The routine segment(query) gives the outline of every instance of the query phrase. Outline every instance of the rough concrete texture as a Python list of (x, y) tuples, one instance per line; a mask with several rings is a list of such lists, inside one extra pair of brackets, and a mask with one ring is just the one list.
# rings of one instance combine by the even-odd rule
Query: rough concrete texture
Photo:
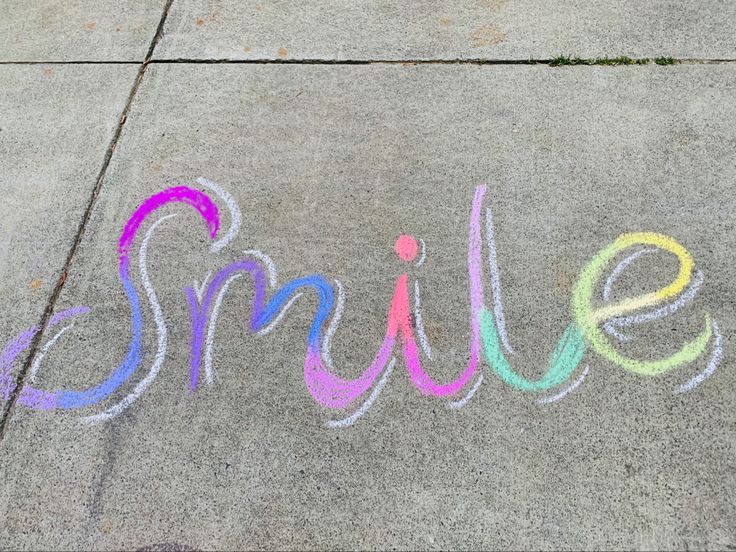
[(57, 283), (97, 179), (106, 150), (111, 140), (136, 73), (136, 68), (122, 66), (92, 67), (39, 65), (35, 66), (0, 66), (0, 184), (3, 200), (0, 204), (0, 304), (3, 314), (0, 331), (7, 339), (24, 329), (40, 322), (49, 297)]
[(0, 19), (0, 61), (143, 61), (165, 6), (165, 0), (38, 0), (20, 1), (13, 0), (3, 3), (3, 13)]
[[(116, 241), (131, 212), (151, 193), (204, 176), (230, 191), (243, 211), (243, 226), (232, 244), (211, 255), (205, 224), (186, 207), (166, 207), (162, 214), (178, 214), (158, 227), (148, 249), (148, 269), (169, 330), (167, 358), (155, 382), (121, 417), (92, 427), (79, 421), (123, 398), (148, 371), (158, 350), (155, 325), (137, 274), (133, 281), (144, 301), (144, 358), (140, 369), (111, 401), (73, 412), (16, 410), (2, 444), (0, 506), (2, 548), (194, 549), (519, 549), (722, 549), (736, 546), (735, 504), (736, 403), (732, 345), (736, 330), (736, 293), (733, 286), (736, 71), (732, 66), (573, 68), (474, 66), (175, 65), (151, 66), (129, 117), (56, 311), (81, 304), (94, 308), (46, 355), (36, 386), (81, 389), (103, 380), (125, 355), (130, 337), (130, 311), (117, 275)], [(487, 205), (493, 208), (507, 318), (517, 369), (531, 379), (543, 375), (549, 355), (570, 320), (570, 293), (580, 270), (597, 251), (625, 232), (649, 230), (673, 236), (688, 248), (706, 281), (692, 305), (642, 334), (627, 350), (640, 359), (669, 355), (700, 327), (705, 311), (717, 320), (725, 340), (725, 354), (717, 373), (691, 394), (673, 396), (673, 389), (705, 367), (707, 357), (658, 377), (636, 376), (588, 351), (589, 377), (573, 394), (555, 405), (536, 405), (538, 394), (518, 391), (502, 383), (484, 364), (485, 381), (465, 409), (450, 411), (445, 400), (422, 396), (408, 379), (402, 357), (374, 407), (350, 429), (326, 429), (331, 414), (311, 400), (303, 380), (305, 337), (317, 302), (308, 291), (269, 336), (252, 336), (247, 328), (253, 285), (245, 278), (233, 284), (222, 305), (214, 348), (215, 385), (189, 392), (189, 314), (182, 289), (254, 248), (269, 254), (277, 265), (279, 283), (316, 272), (341, 281), (346, 293), (345, 315), (335, 336), (332, 356), (340, 375), (354, 377), (369, 364), (381, 342), (394, 283), (404, 269), (421, 282), (424, 320), (434, 359), (426, 368), (438, 382), (451, 380), (463, 369), (469, 352), (468, 220), (475, 185), (488, 183)], [(616, 292), (627, 298), (658, 288), (673, 279), (677, 263), (658, 254), (626, 275)], [(391, 249), (400, 232), (424, 238), (428, 255), (422, 267), (402, 265)], [(225, 231), (231, 219), (221, 201)]]
[(589, 57), (628, 55), (649, 57), (670, 56), (681, 58), (733, 58), (736, 51), (736, 35), (733, 30), (736, 19), (736, 4), (729, 0), (712, 0), (704, 4), (677, 0), (658, 0), (643, 2), (636, 0), (565, 0), (550, 2), (531, 0), (473, 0), (465, 2), (385, 0), (369, 2), (350, 2), (343, 0), (272, 1), (256, 0), (181, 0), (174, 3), (166, 25), (166, 34), (156, 54), (157, 58), (236, 59), (336, 59), (340, 60), (411, 59), (548, 59), (562, 54)]

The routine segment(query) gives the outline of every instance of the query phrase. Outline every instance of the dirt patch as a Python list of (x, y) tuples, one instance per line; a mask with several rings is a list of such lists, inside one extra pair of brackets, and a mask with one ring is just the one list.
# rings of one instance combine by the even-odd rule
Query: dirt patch
[(506, 37), (506, 33), (497, 25), (493, 24), (481, 26), (473, 30), (471, 34), (472, 45), (475, 47), (489, 46), (498, 44), (504, 41)]

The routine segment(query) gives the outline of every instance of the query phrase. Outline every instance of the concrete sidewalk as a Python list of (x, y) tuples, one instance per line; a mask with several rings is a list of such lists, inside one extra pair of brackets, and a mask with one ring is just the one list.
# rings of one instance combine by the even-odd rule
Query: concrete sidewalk
[[(77, 2), (13, 5), (0, 33), (0, 184), (4, 192), (0, 291), (4, 412), (0, 427), (1, 549), (736, 549), (736, 398), (732, 342), (736, 332), (734, 185), (736, 174), (736, 12), (731, 2), (556, 2), (365, 2)], [(548, 61), (561, 55), (580, 56), (591, 65), (551, 67)], [(625, 56), (652, 62), (608, 67), (594, 58)], [(591, 326), (576, 306), (591, 280)]]

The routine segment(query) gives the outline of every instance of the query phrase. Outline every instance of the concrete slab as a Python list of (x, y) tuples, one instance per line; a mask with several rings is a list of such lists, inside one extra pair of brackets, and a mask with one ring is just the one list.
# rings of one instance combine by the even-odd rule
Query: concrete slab
[(166, 22), (166, 33), (155, 54), (155, 58), (236, 59), (331, 59), (345, 60), (470, 59), (547, 59), (561, 55), (589, 57), (628, 55), (640, 57), (674, 56), (680, 58), (735, 58), (736, 40), (732, 31), (736, 17), (736, 5), (728, 0), (715, 0), (705, 5), (679, 0), (657, 0), (644, 3), (634, 0), (565, 0), (553, 2), (539, 2), (535, 0), (474, 0), (470, 2), (452, 2), (425, 0), (409, 4), (396, 0), (383, 0), (379, 2), (347, 2), (343, 0), (309, 0), (302, 2), (251, 0), (176, 0)]
[(98, 176), (106, 150), (116, 128), (137, 71), (136, 67), (112, 66), (1, 66), (0, 71), (0, 187), (4, 198), (0, 208), (0, 303), (3, 313), (0, 331), (5, 338), (15, 334), (19, 328), (39, 323), (52, 291), (57, 283)]
[[(187, 185), (214, 197), (222, 216), (217, 252), (211, 252), (204, 199), (191, 191), (190, 205), (166, 205), (145, 221), (130, 249), (130, 278), (142, 305), (141, 363), (129, 381), (96, 405), (69, 411), (17, 409), (2, 445), (0, 503), (2, 543), (9, 548), (155, 549), (164, 545), (203, 549), (424, 548), (642, 549), (725, 548), (734, 545), (736, 426), (732, 341), (736, 332), (732, 253), (736, 244), (732, 185), (736, 172), (736, 70), (730, 66), (595, 68), (412, 66), (187, 65), (151, 66), (123, 134), (56, 312), (79, 305), (93, 308), (48, 351), (34, 384), (40, 389), (81, 389), (104, 382), (131, 350), (131, 309), (119, 281), (117, 246), (130, 215), (146, 198), (171, 185)], [(422, 323), (415, 313), (407, 331), (425, 330), (433, 360), (422, 367), (438, 382), (449, 382), (465, 371), (471, 341), (468, 240), (480, 233), (482, 283), (488, 308), (493, 309), (489, 232), (473, 206), (481, 182), (489, 186), (480, 207), (492, 209), (506, 320), (516, 372), (533, 381), (542, 377), (558, 340), (572, 320), (571, 299), (579, 274), (595, 254), (625, 232), (649, 231), (667, 234), (686, 247), (705, 280), (697, 292), (677, 296), (686, 306), (651, 324), (626, 328), (636, 339), (615, 349), (638, 360), (666, 357), (702, 331), (706, 313), (716, 322), (723, 340), (711, 336), (696, 360), (653, 378), (632, 374), (590, 347), (566, 383), (535, 393), (506, 383), (483, 362), (484, 381), (463, 409), (448, 409), (449, 398), (424, 396), (408, 376), (400, 346), (393, 349), (398, 361), (372, 408), (350, 428), (332, 429), (324, 424), (352, 414), (321, 407), (304, 382), (306, 337), (319, 300), (308, 289), (269, 335), (253, 336), (248, 326), (254, 287), (250, 275), (234, 281), (221, 303), (212, 348), (212, 387), (207, 386), (204, 362), (198, 392), (190, 391), (190, 319), (183, 288), (216, 280), (212, 272), (244, 257), (266, 265), (253, 248), (272, 257), (279, 285), (315, 273), (340, 281), (347, 299), (330, 354), (337, 374), (353, 379), (370, 365), (383, 340), (392, 293), (404, 270), (410, 275), (407, 301), (414, 304), (413, 280), (420, 282)], [(672, 256), (654, 252), (633, 262), (613, 286), (613, 302), (638, 296), (668, 284), (678, 272)], [(401, 262), (392, 249), (400, 233), (421, 237), (426, 244), (424, 264)], [(112, 407), (152, 382), (122, 415), (95, 426), (81, 421)], [(238, 216), (198, 176), (221, 185), (243, 212), (238, 234), (229, 233)], [(713, 364), (717, 371), (692, 392), (675, 395), (674, 390)], [(580, 377), (589, 365), (585, 382), (560, 402), (540, 404)], [(594, 289), (597, 298), (614, 266), (612, 262)], [(175, 215), (154, 228), (158, 216)], [(64, 405), (83, 399), (66, 394)], [(42, 404), (63, 404), (55, 395)], [(408, 241), (399, 252), (410, 258)]]
[(7, 2), (3, 7), (3, 16), (0, 22), (0, 61), (143, 61), (162, 15), (165, 1), (67, 0), (32, 0), (28, 2)]

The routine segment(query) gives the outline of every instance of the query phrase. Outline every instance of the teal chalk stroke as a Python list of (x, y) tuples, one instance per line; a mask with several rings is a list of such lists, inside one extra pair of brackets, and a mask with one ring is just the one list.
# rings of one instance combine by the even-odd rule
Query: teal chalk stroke
[(502, 352), (499, 338), (493, 314), (487, 309), (483, 308), (480, 312), (480, 319), (481, 333), (486, 360), (499, 377), (507, 384), (524, 391), (543, 391), (557, 386), (565, 382), (579, 365), (585, 352), (586, 346), (582, 333), (575, 324), (570, 324), (566, 329), (556, 347), (550, 356), (549, 369), (541, 379), (534, 381), (528, 379), (515, 372)]

